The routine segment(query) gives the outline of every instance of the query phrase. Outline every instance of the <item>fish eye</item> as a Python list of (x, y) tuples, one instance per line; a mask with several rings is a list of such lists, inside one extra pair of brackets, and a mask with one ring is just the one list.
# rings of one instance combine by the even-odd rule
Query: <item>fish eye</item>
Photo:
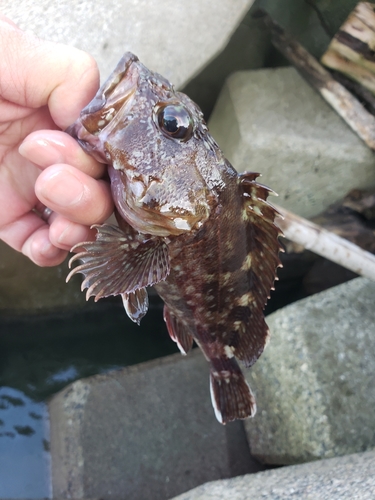
[(188, 141), (191, 137), (193, 133), (193, 120), (190, 113), (183, 105), (175, 104), (165, 104), (158, 107), (155, 112), (154, 119), (156, 123), (165, 136), (172, 138), (177, 139), (183, 142)]

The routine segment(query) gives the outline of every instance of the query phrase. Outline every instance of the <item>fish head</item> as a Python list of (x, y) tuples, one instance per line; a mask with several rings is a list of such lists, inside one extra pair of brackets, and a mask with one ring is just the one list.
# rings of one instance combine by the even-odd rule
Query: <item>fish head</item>
[(108, 79), (99, 90), (95, 98), (81, 113), (80, 117), (67, 131), (76, 138), (84, 149), (100, 161), (108, 164), (114, 201), (120, 215), (138, 232), (159, 236), (177, 235), (199, 228), (207, 220), (217, 201), (217, 189), (221, 187), (222, 181), (218, 164), (224, 161), (221, 151), (209, 134), (200, 108), (184, 94), (175, 90), (170, 82), (160, 75), (147, 69), (134, 54), (126, 53)]

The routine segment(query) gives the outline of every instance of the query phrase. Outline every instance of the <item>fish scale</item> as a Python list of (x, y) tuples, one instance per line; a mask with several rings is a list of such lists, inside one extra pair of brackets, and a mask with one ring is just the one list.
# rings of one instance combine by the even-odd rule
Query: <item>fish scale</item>
[(118, 226), (97, 225), (96, 241), (80, 243), (71, 249), (76, 253), (69, 265), (80, 262), (67, 277), (81, 272), (84, 276), (82, 288), (87, 288), (87, 297), (94, 296), (95, 300), (109, 295), (121, 295), (127, 315), (138, 324), (148, 310), (147, 286), (154, 285), (164, 302), (164, 317), (171, 339), (176, 342), (182, 354), (187, 354), (195, 341), (210, 364), (210, 392), (216, 417), (222, 423), (254, 416), (256, 408), (255, 400), (236, 359), (250, 367), (260, 356), (268, 340), (269, 335), (263, 312), (279, 266), (280, 231), (274, 222), (277, 212), (267, 201), (270, 189), (256, 182), (257, 173), (238, 174), (226, 159), (208, 130), (199, 107), (184, 94), (177, 92), (165, 78), (149, 70), (132, 53), (126, 53), (90, 104), (82, 110), (80, 117), (67, 131), (79, 141), (85, 151), (107, 164)]

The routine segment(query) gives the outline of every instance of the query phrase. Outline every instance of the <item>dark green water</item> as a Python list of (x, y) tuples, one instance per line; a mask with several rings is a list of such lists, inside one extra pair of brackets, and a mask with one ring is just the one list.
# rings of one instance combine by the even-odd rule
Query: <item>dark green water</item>
[(150, 308), (140, 326), (130, 321), (123, 310), (121, 300), (105, 300), (88, 306), (83, 310), (70, 313), (42, 316), (15, 318), (4, 318), (1, 322), (0, 345), (0, 386), (9, 386), (22, 391), (28, 396), (37, 401), (41, 401), (61, 389), (71, 381), (115, 368), (126, 366), (176, 352), (176, 347), (169, 337), (162, 316), (162, 302), (155, 296), (150, 299)]

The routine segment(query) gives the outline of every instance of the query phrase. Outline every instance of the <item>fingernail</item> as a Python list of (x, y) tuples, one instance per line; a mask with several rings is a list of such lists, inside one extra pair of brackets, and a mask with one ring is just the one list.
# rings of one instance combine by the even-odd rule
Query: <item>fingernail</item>
[(87, 241), (88, 233), (89, 232), (88, 228), (73, 222), (69, 222), (57, 238), (57, 243), (64, 246), (64, 248), (69, 250), (78, 242), (83, 241)]
[(65, 171), (55, 172), (47, 178), (44, 178), (40, 186), (37, 194), (43, 197), (47, 205), (49, 201), (54, 206), (58, 205), (62, 207), (68, 207), (76, 204), (84, 197), (85, 187), (80, 180), (70, 173)]
[(64, 156), (63, 151), (66, 149), (63, 143), (55, 139), (46, 139), (40, 138), (38, 139), (26, 140), (19, 146), (19, 153), (30, 161), (42, 167), (46, 167), (58, 163), (64, 163)]

